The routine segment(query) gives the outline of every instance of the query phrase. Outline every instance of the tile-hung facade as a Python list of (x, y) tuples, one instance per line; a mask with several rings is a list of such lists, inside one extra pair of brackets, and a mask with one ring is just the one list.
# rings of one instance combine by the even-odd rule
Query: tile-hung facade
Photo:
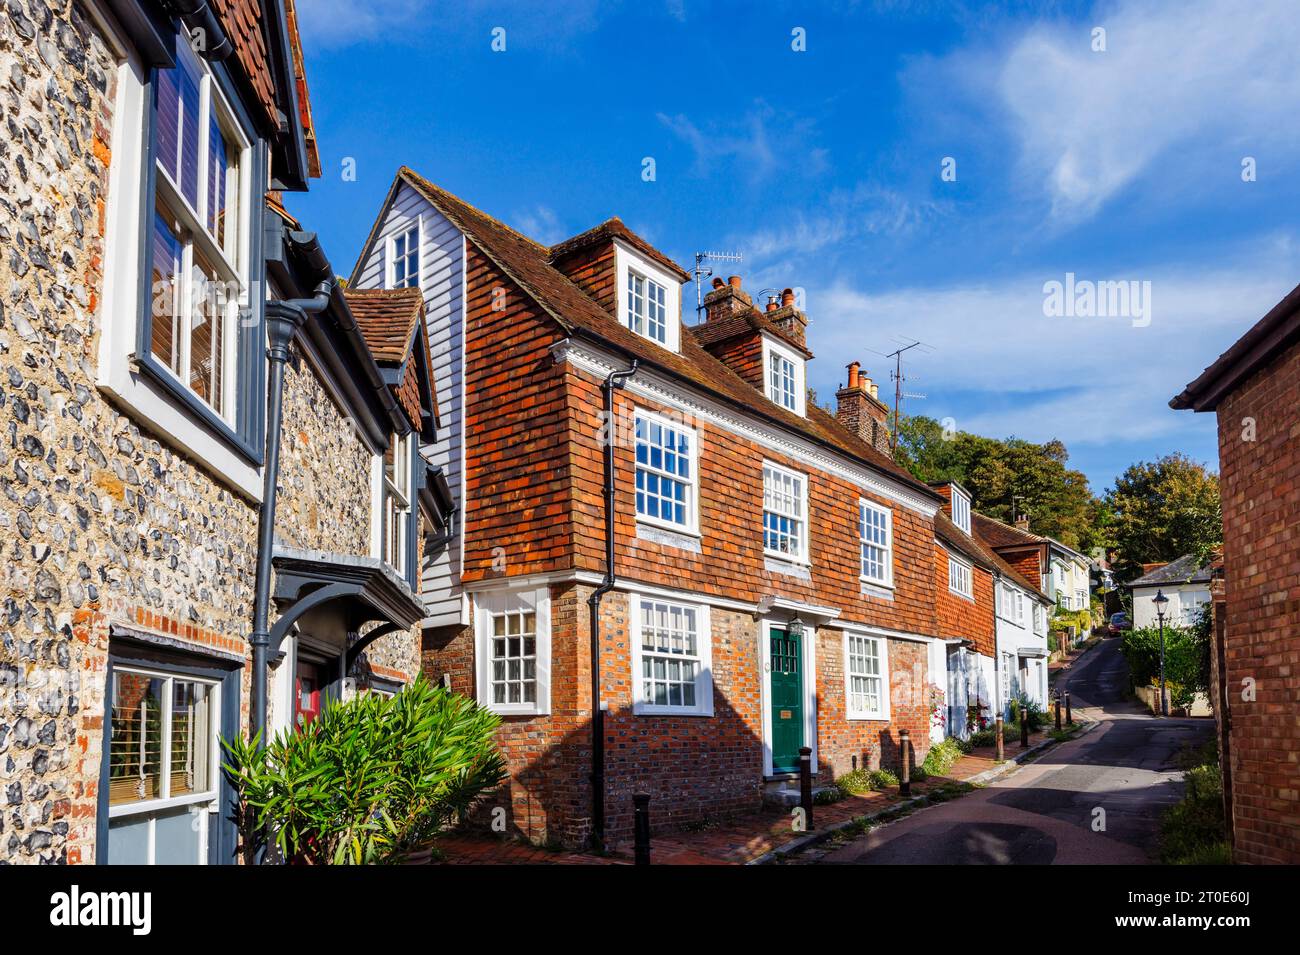
[[(291, 8), (262, 0), (218, 4), (178, 21), (153, 2), (12, 2), (0, 21), (0, 110), (11, 135), (0, 161), (0, 231), (6, 251), (0, 315), (0, 412), (8, 422), (2, 464), (5, 614), (0, 630), (0, 861), (8, 863), (212, 863), (233, 861), (229, 792), (219, 772), (219, 737), (244, 733), (265, 705), (272, 731), (311, 717), (324, 698), (364, 686), (392, 689), (418, 672), (420, 526), (447, 509), (445, 487), (417, 455), (436, 436), (431, 374), (419, 303), (394, 303), (389, 316), (411, 330), (405, 359), (376, 361), (318, 246), (267, 191), (303, 189), (316, 164)], [(270, 674), (264, 697), (252, 654), (260, 596)], [(334, 600), (298, 600), (322, 582)]]
[(1300, 468), (1300, 436), (1295, 425), (1300, 393), (1300, 287), (1296, 287), (1170, 403), (1173, 408), (1217, 412), (1224, 545), (1222, 579), (1211, 581), (1212, 594), (1220, 583), (1225, 591), (1214, 599), (1215, 628), (1211, 691), (1219, 731), (1220, 759), (1234, 862), (1295, 864), (1300, 861), (1300, 720), (1300, 673), (1296, 668), (1300, 610), (1300, 520), (1295, 485)]
[[(425, 297), (440, 412), (450, 437), (433, 457), (445, 467), (462, 513), (445, 554), (425, 565), (424, 670), (502, 714), (500, 742), (512, 775), (501, 797), (514, 831), (536, 838), (581, 843), (600, 826), (614, 843), (629, 837), (633, 792), (651, 792), (656, 826), (757, 808), (766, 788), (785, 785), (805, 745), (822, 781), (859, 766), (899, 766), (899, 730), (908, 728), (919, 761), (929, 744), (935, 686), (946, 687), (948, 646), (967, 638), (992, 659), (994, 644), (991, 574), (980, 568), (986, 619), (949, 638), (941, 632), (934, 609), (949, 580), (936, 572), (936, 518), (945, 499), (895, 466), (887, 452), (886, 410), (870, 380), (855, 366), (832, 414), (811, 401), (806, 389), (807, 317), (788, 290), (756, 308), (737, 277), (709, 292), (706, 320), (691, 328), (680, 322), (682, 270), (615, 219), (556, 246), (543, 247), (403, 168), (392, 185), (351, 278), (352, 289), (418, 286)], [(605, 504), (606, 463), (612, 470), (612, 512)], [(612, 516), (612, 562), (607, 560), (606, 516)]]

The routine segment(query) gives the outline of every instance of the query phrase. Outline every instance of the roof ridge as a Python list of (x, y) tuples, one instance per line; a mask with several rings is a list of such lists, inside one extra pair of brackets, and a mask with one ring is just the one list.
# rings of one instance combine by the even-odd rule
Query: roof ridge
[(419, 186), (441, 196), (452, 199), (473, 213), (486, 219), (491, 225), (505, 230), (514, 236), (526, 242), (540, 251), (547, 252), (548, 247), (540, 243), (497, 218), (459, 197), (436, 185), (404, 164), (399, 168), (398, 175), (405, 175), (416, 181)]
[(1032, 538), (1037, 542), (1042, 543), (1050, 539), (1007, 523), (982, 512), (977, 511), (972, 508), (972, 514), (981, 518), (992, 522), (1007, 529), (1027, 537)]

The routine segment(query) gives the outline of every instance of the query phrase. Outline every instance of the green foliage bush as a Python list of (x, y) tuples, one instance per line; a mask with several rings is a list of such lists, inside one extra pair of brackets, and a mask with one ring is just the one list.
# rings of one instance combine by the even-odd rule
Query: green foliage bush
[(265, 749), (243, 738), (222, 741), (229, 761), (223, 766), (239, 797), (238, 824), (245, 861), (251, 861), (270, 843), (287, 862), (302, 864), (358, 864), (390, 861), (442, 831), (451, 821), (463, 817), (485, 792), (496, 787), (505, 776), (505, 764), (492, 739), (500, 718), (467, 699), (420, 679), (390, 698), (365, 693), (345, 703), (329, 702), (317, 720), (278, 735)]
[[(1190, 705), (1196, 692), (1206, 692), (1209, 680), (1209, 628), (1208, 624), (1189, 627), (1165, 625), (1165, 674), (1172, 704), (1177, 707)], [(1158, 627), (1147, 627), (1123, 632), (1121, 649), (1128, 663), (1134, 687), (1158, 683), (1160, 671), (1160, 635)]]
[(876, 770), (859, 769), (839, 777), (836, 781), (836, 786), (847, 795), (862, 795), (874, 790), (879, 791), (897, 787), (899, 783), (898, 777), (890, 771), (882, 769)]
[(928, 776), (944, 776), (965, 753), (969, 752), (969, 748), (963, 750), (961, 741), (951, 737), (931, 746), (921, 766), (922, 771)]
[(1226, 834), (1222, 796), (1222, 786), (1216, 750), (1211, 742), (1184, 774), (1185, 790), (1184, 799), (1167, 810), (1161, 821), (1161, 860), (1167, 864), (1204, 865), (1225, 865), (1231, 862), (1230, 846)]

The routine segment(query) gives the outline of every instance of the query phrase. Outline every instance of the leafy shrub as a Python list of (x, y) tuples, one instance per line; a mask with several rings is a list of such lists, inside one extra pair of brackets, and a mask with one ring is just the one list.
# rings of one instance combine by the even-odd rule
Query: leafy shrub
[(1027, 719), (1031, 733), (1037, 731), (1043, 727), (1047, 721), (1047, 714), (1037, 702), (1027, 697), (1022, 697), (1014, 703), (1017, 723), (1016, 732), (1020, 732), (1018, 725), (1020, 719)]
[(839, 777), (836, 781), (836, 785), (846, 794), (856, 796), (865, 794), (871, 790), (870, 775), (869, 771), (865, 769), (858, 769)]
[[(1189, 705), (1197, 692), (1206, 692), (1209, 680), (1209, 627), (1198, 623), (1195, 627), (1165, 626), (1165, 674), (1172, 704), (1177, 707)], [(1158, 626), (1124, 631), (1121, 649), (1127, 661), (1134, 686), (1158, 684), (1160, 671), (1160, 634)]]
[(366, 693), (344, 703), (331, 702), (314, 722), (280, 733), (265, 749), (240, 737), (222, 743), (229, 759), (224, 768), (239, 797), (237, 820), (245, 860), (250, 862), (269, 841), (287, 862), (306, 864), (357, 864), (389, 861), (439, 833), (453, 820), (463, 817), (485, 792), (497, 786), (504, 776), (504, 762), (492, 740), (500, 718), (471, 701), (420, 679), (390, 698)]
[(813, 800), (815, 805), (829, 805), (847, 798), (849, 794), (836, 783), (817, 790), (814, 794)]
[(960, 741), (954, 738), (947, 738), (942, 741), (931, 746), (921, 766), (921, 770), (928, 776), (944, 776), (964, 754)]
[(874, 770), (860, 769), (848, 773), (836, 780), (836, 786), (847, 795), (859, 796), (874, 790), (879, 791), (898, 787), (899, 779), (893, 772), (884, 769)]
[(1168, 809), (1161, 820), (1161, 860), (1168, 864), (1207, 865), (1225, 865), (1231, 862), (1230, 846), (1227, 839), (1223, 808), (1221, 779), (1216, 751), (1212, 742), (1184, 773), (1185, 791), (1183, 800)]

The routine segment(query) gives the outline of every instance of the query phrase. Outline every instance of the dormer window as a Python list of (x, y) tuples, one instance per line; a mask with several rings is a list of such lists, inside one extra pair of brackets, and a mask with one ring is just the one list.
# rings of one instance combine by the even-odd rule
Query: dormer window
[(671, 351), (678, 352), (680, 345), (680, 281), (657, 263), (621, 242), (615, 242), (618, 297), (617, 319), (630, 331)]
[(663, 344), (667, 342), (666, 290), (664, 286), (629, 268), (627, 287), (627, 312), (626, 321), (630, 329), (638, 334)]
[(964, 532), (969, 535), (971, 531), (970, 497), (954, 485), (951, 489), (951, 510), (953, 523)]
[(801, 416), (805, 414), (804, 358), (791, 349), (765, 337), (763, 344), (766, 394), (769, 400)]

